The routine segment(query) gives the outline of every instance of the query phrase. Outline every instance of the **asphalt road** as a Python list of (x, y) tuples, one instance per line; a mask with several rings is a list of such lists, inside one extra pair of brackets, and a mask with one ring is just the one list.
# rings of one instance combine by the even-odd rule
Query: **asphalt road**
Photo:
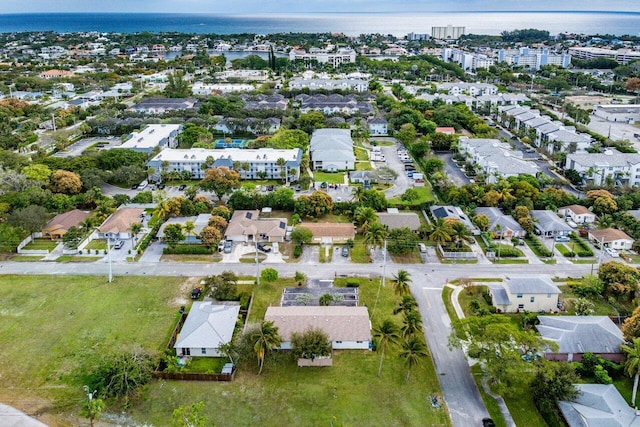
[[(441, 295), (445, 282), (461, 277), (503, 277), (512, 274), (545, 274), (564, 277), (576, 277), (589, 273), (591, 266), (577, 264), (543, 265), (474, 265), (471, 273), (466, 265), (416, 264), (405, 265), (389, 264), (385, 270), (388, 278), (402, 268), (410, 272), (412, 292), (417, 299), (425, 327), (425, 336), (429, 345), (443, 393), (454, 427), (480, 426), (482, 418), (487, 416), (487, 412), (471, 374), (466, 359), (460, 350), (449, 351), (448, 338), (451, 331), (451, 326)], [(255, 275), (255, 265), (242, 263), (226, 264), (215, 263), (205, 264), (171, 263), (137, 263), (113, 262), (113, 275), (160, 276), (180, 276), (184, 277), (214, 275), (226, 270), (232, 270), (240, 275)], [(103, 262), (92, 263), (0, 262), (0, 274), (63, 275), (84, 274), (98, 276), (96, 282), (106, 281), (109, 265)], [(265, 264), (276, 269), (284, 277), (291, 277), (299, 270), (304, 271), (310, 279), (324, 279), (339, 275), (382, 276), (383, 263), (363, 264), (320, 264), (314, 261), (293, 264)]]

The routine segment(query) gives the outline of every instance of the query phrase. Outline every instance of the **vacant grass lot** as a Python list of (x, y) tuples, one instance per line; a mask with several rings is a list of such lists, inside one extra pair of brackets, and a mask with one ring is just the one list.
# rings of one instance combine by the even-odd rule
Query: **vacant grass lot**
[(400, 205), (403, 206), (419, 206), (427, 202), (435, 200), (430, 187), (428, 183), (423, 187), (411, 187), (416, 190), (418, 194), (418, 198), (416, 200), (408, 201), (403, 201), (400, 197), (389, 199), (388, 202), (390, 206)]
[[(103, 277), (69, 276), (0, 276), (0, 342), (5, 343), (5, 350), (0, 353), (0, 376), (2, 383), (0, 390), (0, 401), (20, 407), (28, 406), (27, 410), (37, 407), (39, 411), (62, 417), (78, 413), (84, 379), (98, 363), (102, 355), (137, 345), (150, 351), (159, 350), (165, 344), (177, 311), (185, 302), (178, 300), (182, 293), (180, 284), (186, 279), (154, 277), (118, 277), (109, 285)], [(55, 421), (52, 425), (67, 425)]]
[(344, 184), (344, 179), (345, 173), (341, 172), (336, 172), (332, 173), (328, 172), (314, 172), (314, 179), (313, 177), (314, 182), (319, 183), (325, 182), (328, 184)]
[[(355, 426), (449, 426), (450, 422), (444, 409), (433, 409), (427, 400), (431, 394), (440, 393), (437, 377), (430, 358), (422, 359), (422, 364), (413, 370), (409, 382), (404, 381), (406, 369), (402, 360), (398, 358), (396, 349), (388, 349), (383, 368), (382, 379), (376, 376), (379, 359), (379, 353), (367, 351), (335, 351), (334, 366), (329, 368), (298, 368), (287, 354), (270, 356), (260, 377), (253, 365), (238, 371), (234, 383), (220, 383), (159, 381), (152, 384), (144, 398), (133, 410), (132, 416), (136, 422), (165, 426), (174, 408), (202, 400), (206, 402), (204, 411), (211, 425), (310, 426), (314, 425)], [(255, 291), (249, 321), (257, 321), (263, 318), (266, 308), (270, 305), (279, 305), (282, 287), (296, 285), (291, 278), (258, 287), (250, 285), (239, 285), (240, 290), (246, 288)], [(344, 286), (348, 280), (359, 282), (361, 303), (373, 308), (380, 280), (338, 278), (336, 286)], [(374, 325), (392, 315), (395, 299), (390, 285), (381, 289), (381, 295), (372, 321)]]
[(26, 245), (23, 249), (28, 250), (47, 250), (51, 251), (55, 249), (59, 242), (50, 239), (40, 238), (36, 238)]

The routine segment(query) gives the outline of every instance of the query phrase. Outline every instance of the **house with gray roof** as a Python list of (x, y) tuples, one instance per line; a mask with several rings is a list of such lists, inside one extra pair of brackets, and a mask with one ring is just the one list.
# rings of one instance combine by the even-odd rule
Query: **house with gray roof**
[(492, 299), (492, 303), (499, 312), (510, 313), (519, 312), (525, 310), (533, 312), (547, 312), (556, 311), (558, 307), (558, 298), (561, 293), (560, 289), (546, 276), (512, 276), (506, 278), (505, 282), (495, 283), (489, 283), (488, 288)]
[(548, 210), (534, 210), (529, 213), (535, 222), (535, 229), (538, 234), (544, 237), (567, 236), (574, 230), (564, 221), (557, 216), (555, 212)]
[(206, 357), (222, 357), (223, 355), (219, 350), (220, 346), (226, 344), (231, 341), (240, 309), (240, 305), (219, 305), (211, 301), (195, 301), (191, 308), (174, 346), (178, 355)]
[(640, 415), (632, 408), (628, 404), (613, 384), (574, 384), (579, 393), (577, 397), (571, 401), (559, 401), (558, 406), (564, 419), (569, 427), (640, 427)]
[(226, 230), (223, 236), (228, 240), (239, 242), (283, 242), (286, 235), (287, 222), (287, 218), (259, 218), (259, 210), (236, 210), (230, 219)]
[(386, 212), (377, 213), (379, 222), (384, 225), (390, 230), (406, 227), (413, 231), (418, 231), (420, 224), (420, 220), (418, 216), (415, 212), (400, 212), (395, 208), (388, 208)]
[(377, 183), (379, 178), (377, 174), (373, 171), (349, 171), (349, 178), (350, 182), (355, 184), (359, 183), (363, 184), (367, 183), (371, 184), (372, 183)]
[(313, 132), (309, 149), (312, 165), (315, 170), (335, 171), (355, 169), (355, 156), (353, 150), (353, 142), (349, 129), (318, 129)]
[(475, 165), (479, 172), (485, 174), (485, 183), (495, 183), (501, 178), (515, 177), (525, 174), (536, 176), (540, 172), (540, 168), (534, 163), (529, 161), (523, 160), (523, 155), (521, 151), (513, 150), (509, 144), (500, 141), (496, 139), (473, 139), (466, 137), (460, 137), (458, 146), (460, 153), (464, 155), (469, 162)]
[(447, 219), (456, 220), (462, 222), (472, 233), (476, 235), (480, 233), (480, 232), (466, 214), (459, 207), (455, 206), (439, 206), (435, 205), (430, 207), (430, 211), (434, 219)]
[(143, 112), (149, 114), (161, 114), (168, 111), (194, 109), (197, 104), (197, 100), (190, 98), (149, 98), (140, 102), (130, 109), (137, 112)]
[(514, 237), (522, 238), (526, 236), (526, 232), (512, 216), (504, 214), (498, 207), (478, 207), (476, 210), (476, 215), (485, 215), (489, 220), (489, 226), (488, 230), (492, 232), (495, 236), (504, 238), (505, 239), (510, 239)]
[(549, 360), (572, 361), (581, 361), (584, 353), (589, 352), (615, 362), (619, 362), (624, 358), (620, 348), (624, 341), (623, 333), (608, 316), (538, 316), (539, 323), (536, 327), (541, 336), (546, 340), (554, 342), (558, 345), (558, 349), (545, 352), (545, 358)]
[(636, 186), (640, 185), (640, 153), (622, 153), (614, 149), (608, 149), (601, 153), (578, 153), (568, 154), (565, 163), (565, 169), (572, 169), (579, 173), (585, 184), (592, 184), (596, 186), (600, 186), (606, 184), (607, 180), (611, 180), (614, 186), (621, 186), (627, 184), (632, 186)]

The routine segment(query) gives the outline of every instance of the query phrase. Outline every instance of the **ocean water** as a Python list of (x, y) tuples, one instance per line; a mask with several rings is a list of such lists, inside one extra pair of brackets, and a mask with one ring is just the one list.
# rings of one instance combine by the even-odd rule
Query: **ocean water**
[(548, 30), (552, 35), (564, 32), (591, 34), (640, 35), (640, 12), (577, 12), (462, 12), (440, 13), (324, 13), (242, 15), (184, 14), (79, 13), (75, 14), (0, 14), (0, 32), (46, 31), (69, 32), (91, 31), (132, 33), (145, 31), (156, 32), (206, 33), (227, 34), (250, 33), (264, 34), (294, 32), (314, 33), (319, 32), (340, 32), (352, 36), (368, 33), (392, 34), (401, 37), (409, 33), (431, 33), (431, 26), (465, 26), (467, 34), (480, 34), (499, 35), (501, 31), (530, 28)]

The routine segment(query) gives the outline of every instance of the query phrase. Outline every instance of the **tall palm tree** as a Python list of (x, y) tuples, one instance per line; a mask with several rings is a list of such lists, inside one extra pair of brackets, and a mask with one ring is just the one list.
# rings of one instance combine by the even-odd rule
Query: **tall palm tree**
[(378, 221), (378, 218), (376, 212), (372, 207), (361, 206), (355, 209), (354, 215), (354, 219), (356, 223), (360, 227), (363, 232), (366, 232), (370, 226)]
[(438, 218), (433, 224), (432, 230), (428, 238), (433, 242), (437, 244), (443, 244), (448, 242), (452, 239), (451, 235), (452, 231), (451, 229), (451, 225), (442, 218)]
[(396, 307), (393, 312), (393, 314), (406, 313), (413, 311), (417, 308), (417, 302), (412, 295), (404, 295), (401, 300)]
[(171, 207), (168, 202), (167, 200), (161, 200), (158, 204), (156, 208), (156, 213), (160, 216), (162, 220), (165, 220), (168, 216), (171, 211)]
[(385, 350), (389, 344), (397, 344), (400, 338), (398, 325), (393, 320), (389, 319), (385, 319), (382, 323), (374, 329), (374, 337), (378, 339), (377, 346), (381, 353), (377, 376), (380, 377), (383, 363)]
[(141, 223), (139, 222), (135, 222), (130, 225), (129, 229), (133, 237), (132, 242), (132, 250), (133, 248), (137, 239), (138, 234), (141, 232), (142, 228), (143, 228)]
[(402, 348), (399, 356), (404, 359), (408, 369), (405, 381), (408, 381), (410, 377), (411, 368), (419, 365), (422, 358), (428, 356), (428, 352), (427, 347), (421, 336), (412, 335), (406, 339), (402, 345)]
[(365, 244), (369, 245), (374, 248), (382, 247), (384, 242), (388, 235), (388, 232), (384, 226), (378, 222), (374, 222), (374, 223), (370, 225), (364, 235), (364, 240)]
[(259, 371), (258, 375), (260, 375), (262, 371), (265, 357), (268, 353), (281, 344), (281, 339), (278, 333), (278, 329), (272, 321), (263, 321), (256, 330), (251, 334), (250, 338), (253, 343), (253, 347), (259, 362)]
[(398, 296), (410, 295), (410, 288), (409, 284), (411, 283), (411, 276), (406, 270), (402, 269), (393, 277), (392, 283), (394, 289), (394, 293)]
[(461, 247), (463, 242), (467, 242), (468, 243), (472, 241), (471, 233), (467, 227), (461, 221), (455, 221), (451, 226), (451, 236), (457, 247)]
[(621, 348), (626, 357), (624, 368), (626, 372), (629, 376), (634, 376), (634, 380), (631, 404), (635, 408), (636, 397), (640, 373), (640, 338), (635, 338), (632, 343), (632, 345), (627, 344), (623, 344)]
[(194, 222), (192, 221), (186, 221), (186, 222), (183, 227), (183, 230), (187, 236), (190, 235), (196, 236), (195, 235), (194, 231), (196, 227), (196, 226)]
[(365, 191), (363, 186), (355, 186), (352, 191), (353, 193), (352, 201), (354, 202), (358, 202), (361, 201), (362, 196), (364, 192)]
[(423, 328), (422, 321), (420, 315), (417, 311), (410, 311), (404, 313), (403, 318), (403, 324), (401, 328), (402, 333), (403, 337), (407, 338), (410, 336), (418, 334), (422, 332)]

